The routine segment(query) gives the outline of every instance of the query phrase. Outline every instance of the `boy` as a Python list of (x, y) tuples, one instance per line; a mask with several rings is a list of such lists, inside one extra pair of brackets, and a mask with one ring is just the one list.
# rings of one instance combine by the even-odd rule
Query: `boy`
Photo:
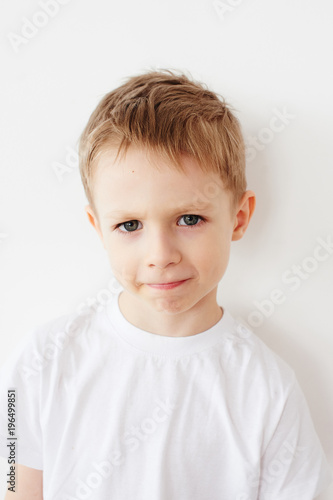
[[(38, 328), (2, 371), (2, 396), (14, 388), (17, 394), (15, 440), (10, 440), (18, 466), (17, 493), (7, 493), (6, 498), (57, 500), (97, 499), (102, 500), (311, 500), (330, 483), (330, 473), (303, 396), (292, 370), (250, 331), (235, 321), (227, 310), (216, 303), (217, 287), (226, 270), (231, 241), (239, 240), (245, 232), (255, 207), (255, 194), (246, 189), (244, 144), (239, 123), (224, 101), (201, 85), (169, 71), (160, 71), (133, 77), (103, 98), (91, 116), (80, 140), (80, 172), (89, 204), (86, 209), (89, 220), (97, 232), (108, 255), (112, 270), (121, 287), (109, 303), (101, 310), (90, 310), (60, 318)], [(7, 408), (2, 411), (2, 455), (8, 457)]]

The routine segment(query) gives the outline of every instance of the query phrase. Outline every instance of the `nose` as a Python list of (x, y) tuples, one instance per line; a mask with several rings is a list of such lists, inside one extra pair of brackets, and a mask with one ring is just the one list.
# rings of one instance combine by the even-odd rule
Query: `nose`
[(162, 269), (170, 265), (179, 263), (181, 259), (181, 252), (175, 236), (171, 231), (168, 231), (164, 228), (155, 229), (150, 229), (147, 239), (147, 243), (145, 259), (146, 265), (149, 267), (156, 267)]

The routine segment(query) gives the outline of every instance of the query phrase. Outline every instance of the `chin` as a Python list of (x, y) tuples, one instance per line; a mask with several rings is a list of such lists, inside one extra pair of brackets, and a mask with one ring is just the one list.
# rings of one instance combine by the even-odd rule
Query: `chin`
[(178, 314), (186, 311), (190, 309), (192, 305), (188, 301), (183, 298), (165, 298), (156, 298), (149, 302), (151, 306), (155, 311), (170, 314)]

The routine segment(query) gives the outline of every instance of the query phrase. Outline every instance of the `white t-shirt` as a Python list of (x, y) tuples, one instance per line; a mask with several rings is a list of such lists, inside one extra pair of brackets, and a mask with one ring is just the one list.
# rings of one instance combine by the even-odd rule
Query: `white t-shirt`
[(61, 317), (33, 330), (27, 339), (1, 369), (0, 455), (8, 458), (7, 417), (7, 389), (16, 389), (15, 450), (17, 463), (43, 470), (44, 500), (311, 500), (331, 482), (331, 476), (305, 401), (292, 370), (249, 330), (234, 320), (226, 309), (219, 322), (207, 331), (192, 336), (177, 338), (157, 335), (139, 329), (126, 320), (118, 308), (119, 291), (107, 305), (98, 311), (90, 309), (84, 313)]

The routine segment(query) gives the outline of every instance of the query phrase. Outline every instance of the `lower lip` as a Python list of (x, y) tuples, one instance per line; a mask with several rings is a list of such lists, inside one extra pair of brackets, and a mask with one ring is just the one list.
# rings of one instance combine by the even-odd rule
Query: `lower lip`
[(174, 288), (179, 286), (189, 280), (184, 280), (182, 281), (165, 284), (148, 284), (149, 287), (162, 290), (166, 290)]

